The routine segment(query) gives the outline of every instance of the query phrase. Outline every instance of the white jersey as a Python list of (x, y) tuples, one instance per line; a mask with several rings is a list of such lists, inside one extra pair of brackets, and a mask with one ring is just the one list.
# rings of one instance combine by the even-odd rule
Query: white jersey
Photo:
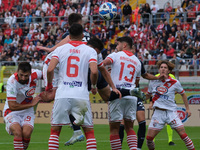
[(87, 88), (88, 86), (87, 82), (88, 76), (89, 63), (92, 62), (97, 62), (97, 55), (96, 51), (92, 48), (79, 41), (70, 41), (70, 42), (64, 45), (57, 48), (54, 52), (52, 56), (52, 58), (54, 58), (58, 59), (59, 63), (59, 79), (58, 90), (57, 88), (55, 99), (62, 98), (75, 98), (88, 99), (89, 101), (89, 93)]
[[(34, 95), (36, 87), (36, 82), (37, 80), (42, 78), (42, 71), (36, 69), (32, 69), (32, 72), (29, 78), (28, 84), (20, 84), (18, 78), (18, 74), (16, 73), (10, 76), (10, 77), (7, 82), (7, 96), (3, 112), (7, 114), (8, 113), (12, 111), (9, 108), (8, 101), (15, 101), (20, 104), (24, 104), (31, 103), (31, 102), (33, 98), (32, 96)], [(15, 111), (16, 112), (22, 112), (33, 111), (33, 107), (23, 110)]]
[[(49, 53), (46, 57), (44, 61), (43, 68), (43, 77), (45, 88), (47, 85), (47, 71), (50, 61), (52, 57), (53, 52)], [(58, 85), (59, 74), (58, 76), (59, 69), (58, 64), (54, 70), (54, 75), (52, 85), (53, 83), (53, 87), (57, 87)]]
[(179, 92), (177, 93), (182, 94), (185, 92), (181, 85), (179, 81), (170, 77), (168, 79), (163, 82), (164, 81), (156, 80), (151, 80), (149, 84), (148, 91), (148, 93), (153, 95), (152, 101), (154, 102), (153, 106), (154, 108), (157, 107), (163, 109), (165, 109), (175, 111), (177, 107), (177, 106), (174, 99), (175, 99), (175, 92)]
[(101, 53), (100, 52), (97, 56), (97, 63), (98, 67), (102, 67), (103, 65), (103, 58)]
[(140, 78), (141, 74), (141, 63), (137, 57), (132, 53), (128, 51), (119, 51), (121, 52), (113, 53), (107, 56), (107, 59), (110, 59), (111, 63), (111, 76), (112, 80), (116, 87), (117, 88), (133, 89), (136, 85), (135, 84), (136, 78)]

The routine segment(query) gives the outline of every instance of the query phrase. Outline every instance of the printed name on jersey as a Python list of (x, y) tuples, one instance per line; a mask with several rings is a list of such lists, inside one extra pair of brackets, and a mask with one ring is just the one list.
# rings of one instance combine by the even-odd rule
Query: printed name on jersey
[(186, 114), (186, 109), (182, 107), (177, 107), (177, 112), (180, 119), (181, 119), (182, 123), (186, 122), (188, 119), (188, 114)]
[(26, 91), (25, 94), (26, 97), (32, 97), (33, 96), (35, 92), (35, 88), (37, 87), (33, 86), (33, 88), (29, 90)]
[(82, 87), (82, 82), (78, 81), (67, 82), (63, 81), (64, 86), (65, 85), (69, 85), (70, 88), (77, 87)]
[(122, 84), (116, 84), (116, 88), (127, 88), (125, 87), (129, 88), (132, 87), (133, 84), (128, 83), (124, 83)]
[(121, 56), (120, 59), (121, 60), (129, 61), (135, 65), (137, 65), (137, 62), (133, 60), (128, 57)]
[(168, 88), (164, 86), (157, 86), (156, 89), (157, 93), (161, 94), (162, 95), (167, 93), (168, 92)]
[(70, 49), (70, 53), (75, 53), (80, 54), (80, 50), (74, 49)]

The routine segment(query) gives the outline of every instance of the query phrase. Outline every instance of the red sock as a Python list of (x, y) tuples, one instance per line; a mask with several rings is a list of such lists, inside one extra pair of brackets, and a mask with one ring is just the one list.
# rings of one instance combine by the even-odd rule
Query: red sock
[(23, 138), (23, 143), (24, 149), (27, 149), (30, 141), (30, 137), (29, 139)]
[(87, 142), (86, 149), (89, 150), (96, 150), (97, 148), (96, 140), (94, 134), (94, 130), (90, 131), (85, 133), (85, 134)]
[(129, 130), (127, 134), (127, 142), (130, 150), (137, 150), (137, 137), (134, 131), (135, 130)]
[(180, 136), (182, 140), (183, 140), (185, 144), (188, 149), (189, 150), (195, 150), (192, 140), (188, 137), (186, 133)]
[(153, 140), (153, 137), (147, 136), (146, 139), (147, 146), (149, 150), (154, 150), (155, 148), (155, 144)]
[(51, 128), (51, 132), (48, 145), (49, 146), (49, 150), (57, 150), (59, 147), (59, 139), (60, 131), (56, 131), (52, 129)]
[(14, 137), (14, 142), (13, 140), (14, 144), (14, 149), (17, 150), (24, 150), (23, 144), (22, 137), (21, 138), (17, 137)]
[(122, 147), (119, 135), (110, 135), (110, 139), (111, 149), (114, 150), (121, 150), (122, 148)]

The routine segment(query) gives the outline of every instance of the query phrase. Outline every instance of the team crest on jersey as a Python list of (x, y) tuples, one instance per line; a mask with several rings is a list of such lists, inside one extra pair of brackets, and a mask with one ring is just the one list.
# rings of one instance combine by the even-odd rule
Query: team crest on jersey
[(34, 95), (35, 91), (35, 87), (34, 87), (31, 89), (26, 91), (25, 94), (26, 97), (32, 97)]
[(158, 93), (162, 95), (168, 92), (168, 88), (164, 86), (160, 86), (156, 87), (157, 94)]
[(186, 109), (182, 107), (177, 107), (177, 111), (178, 115), (182, 122), (183, 123), (185, 123), (187, 121), (188, 117), (188, 115), (186, 113)]

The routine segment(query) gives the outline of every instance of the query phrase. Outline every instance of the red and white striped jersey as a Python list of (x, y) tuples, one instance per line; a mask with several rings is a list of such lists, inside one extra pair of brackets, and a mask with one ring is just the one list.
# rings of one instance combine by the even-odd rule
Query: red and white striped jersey
[(120, 52), (109, 54), (106, 59), (109, 59), (111, 62), (111, 77), (113, 82), (117, 88), (133, 89), (136, 85), (135, 84), (136, 78), (140, 78), (141, 74), (141, 63), (137, 57), (132, 53), (129, 51), (120, 51)]
[[(32, 72), (29, 78), (28, 84), (20, 84), (18, 78), (18, 76), (17, 71), (15, 74), (11, 75), (7, 82), (7, 86), (6, 87), (7, 91), (7, 96), (4, 108), (4, 113), (7, 109), (8, 112), (10, 112), (9, 108), (8, 101), (15, 101), (20, 104), (24, 104), (31, 103), (31, 102), (33, 98), (32, 96), (34, 95), (36, 87), (36, 82), (38, 79), (42, 79), (42, 71), (36, 69), (32, 69)], [(21, 110), (19, 111), (27, 111), (34, 108), (27, 108), (29, 109)]]
[(179, 92), (177, 93), (182, 94), (185, 92), (181, 85), (179, 81), (170, 77), (168, 79), (164, 81), (156, 80), (151, 80), (149, 84), (148, 90), (148, 94), (152, 94), (153, 95), (152, 100), (154, 102), (153, 106), (154, 108), (156, 107), (160, 108), (174, 111), (175, 109), (176, 111), (177, 106), (174, 99), (175, 99), (175, 92)]
[(59, 68), (59, 77), (58, 90), (57, 88), (55, 99), (60, 98), (76, 98), (87, 99), (89, 100), (88, 84), (87, 83), (88, 75), (89, 63), (92, 62), (96, 62), (97, 64), (97, 54), (95, 50), (84, 43), (79, 41), (70, 41), (70, 42), (64, 45), (57, 48), (54, 52), (52, 56), (52, 58), (54, 58), (58, 59), (59, 63), (58, 62)]

